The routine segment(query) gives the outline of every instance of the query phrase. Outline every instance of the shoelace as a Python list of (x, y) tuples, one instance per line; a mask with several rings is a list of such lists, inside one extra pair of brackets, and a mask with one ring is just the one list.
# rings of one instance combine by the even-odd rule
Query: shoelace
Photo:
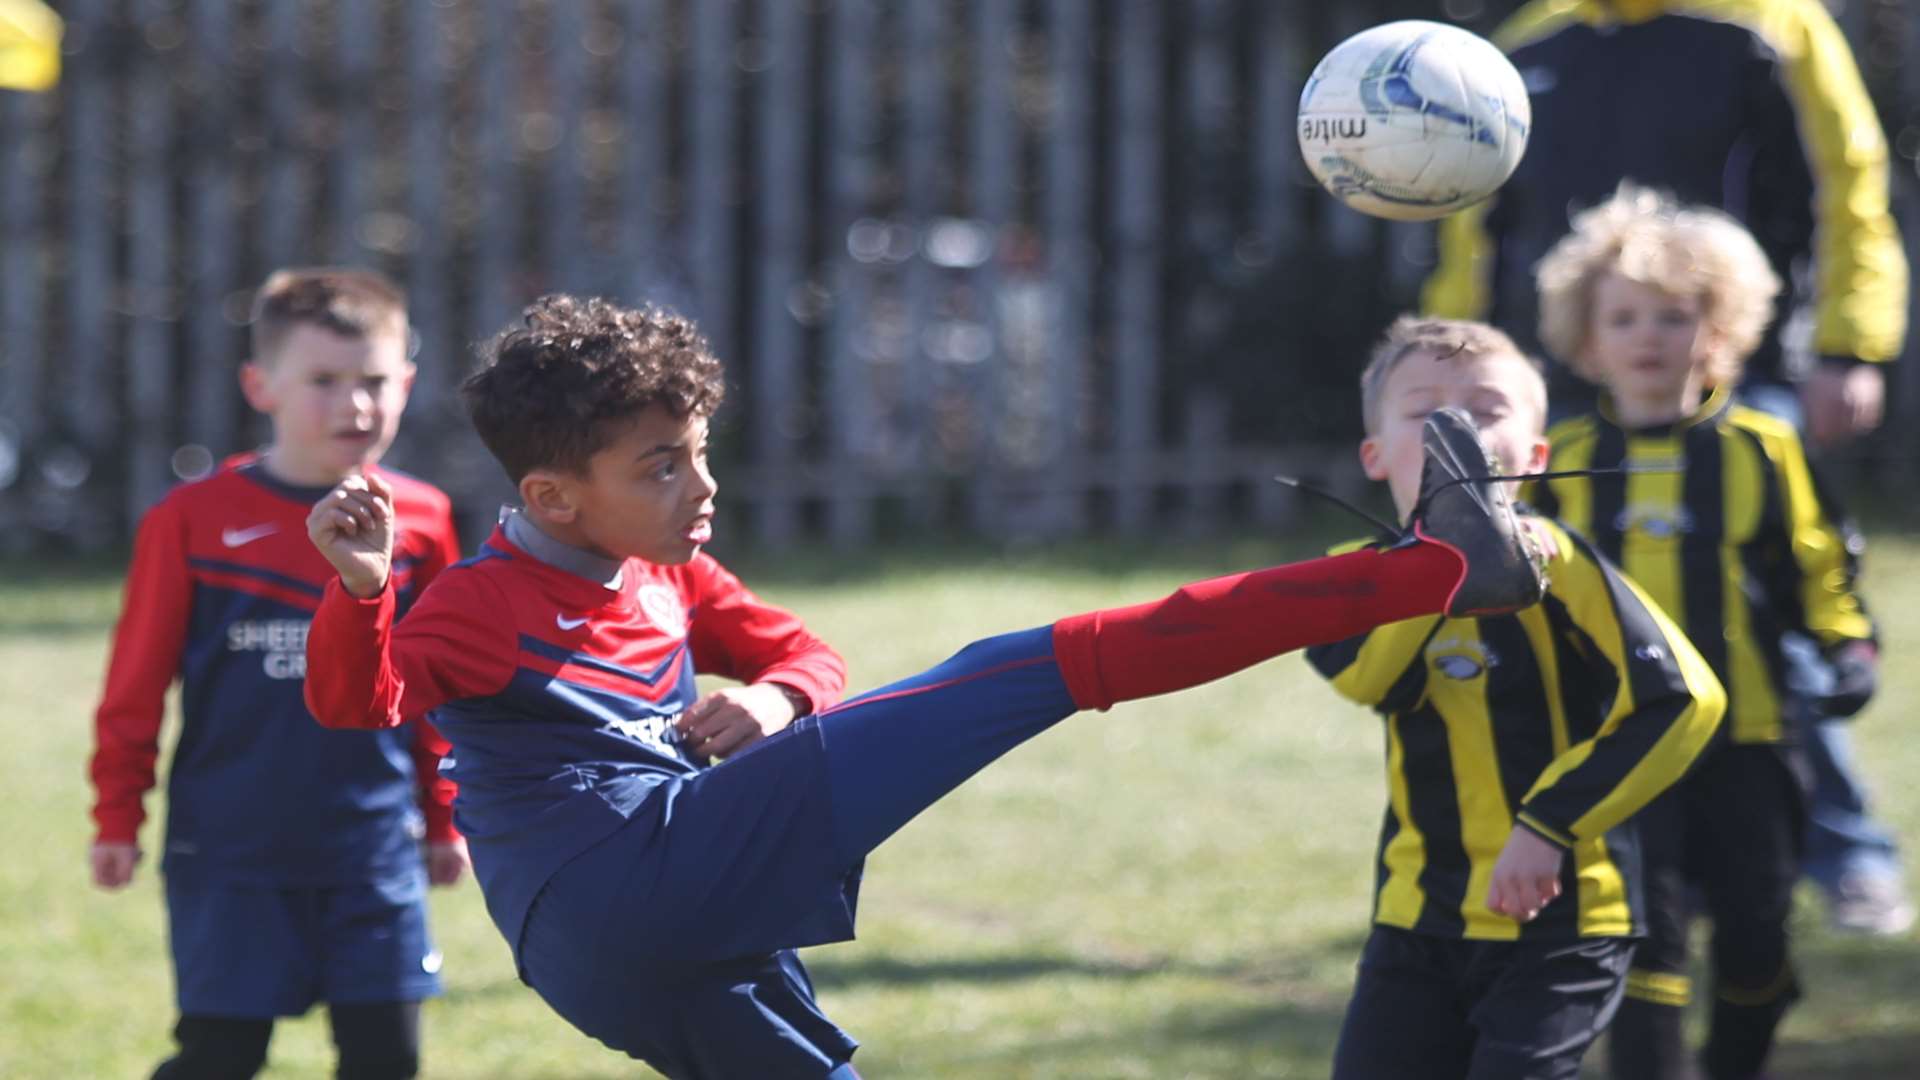
[[(1533, 473), (1476, 477), (1460, 477), (1443, 482), (1417, 500), (1408, 520), (1416, 519), (1427, 507), (1432, 497), (1453, 486), (1474, 483), (1511, 482), (1623, 474), (1643, 470), (1625, 465), (1619, 466), (1571, 470), (1555, 470)], [(1275, 475), (1273, 479), (1282, 484), (1329, 501), (1374, 526), (1383, 540), (1391, 542), (1403, 538), (1403, 528), (1385, 521), (1331, 491), (1303, 479), (1284, 475)]]

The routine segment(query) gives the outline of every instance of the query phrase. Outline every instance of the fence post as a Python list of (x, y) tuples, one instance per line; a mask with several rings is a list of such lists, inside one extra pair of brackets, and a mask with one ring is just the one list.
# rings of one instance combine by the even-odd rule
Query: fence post
[(736, 103), (738, 72), (734, 53), (738, 15), (735, 0), (704, 0), (692, 7), (693, 37), (691, 76), (690, 156), (687, 226), (681, 231), (682, 245), (692, 269), (700, 325), (719, 356), (728, 362), (738, 362), (734, 271), (737, 236), (738, 184), (735, 174)]
[[(11, 149), (0, 157), (0, 310), (6, 320), (0, 328), (0, 460), (1, 491), (21, 492), (31, 484), (27, 471), (46, 431), (43, 410), (43, 372), (48, 362), (43, 317), (46, 231), (42, 216), (46, 137), (47, 95), (0, 92), (0, 135)], [(8, 550), (26, 541), (18, 522), (0, 519), (7, 536), (0, 539), (0, 549)], [(0, 502), (2, 509), (17, 501), (11, 498)]]
[(1118, 12), (1118, 47), (1113, 79), (1117, 93), (1110, 136), (1115, 144), (1114, 223), (1113, 459), (1122, 479), (1114, 498), (1115, 529), (1124, 534), (1138, 534), (1148, 526), (1154, 495), (1153, 485), (1134, 478), (1148, 477), (1158, 429), (1157, 375), (1162, 353), (1160, 295), (1163, 248), (1161, 233), (1162, 151), (1161, 6), (1153, 0), (1126, 0)]
[(109, 86), (102, 74), (101, 35), (106, 19), (99, 0), (79, 0), (64, 5), (68, 46), (68, 68), (63, 79), (68, 187), (64, 243), (68, 264), (64, 294), (66, 332), (59, 365), (66, 383), (61, 412), (93, 468), (100, 467), (119, 429), (115, 394), (104, 391), (111, 386), (108, 302), (114, 290), (110, 226), (114, 209), (107, 192), (106, 175), (111, 148)]
[(600, 245), (589, 240), (584, 224), (586, 203), (585, 191), (587, 79), (595, 58), (586, 47), (588, 3), (562, 2), (550, 7), (551, 33), (544, 59), (554, 105), (558, 138), (554, 147), (546, 152), (546, 190), (543, 202), (550, 208), (551, 220), (543, 235), (544, 288), (557, 288), (576, 294), (600, 291)]
[(854, 547), (869, 541), (873, 526), (870, 455), (864, 452), (874, 439), (871, 377), (870, 270), (855, 260), (847, 247), (851, 227), (869, 208), (875, 115), (870, 79), (878, 14), (871, 0), (835, 0), (831, 18), (832, 83), (829, 106), (829, 157), (827, 254), (832, 270), (832, 301), (828, 343), (826, 399), (829, 419), (829, 464), (836, 478), (829, 501), (828, 532), (836, 547)]
[(443, 43), (448, 21), (438, 4), (422, 3), (405, 5), (406, 107), (405, 114), (406, 206), (413, 239), (406, 266), (409, 313), (417, 348), (414, 359), (419, 368), (409, 406), (411, 417), (402, 427), (403, 439), (411, 428), (421, 433), (410, 441), (422, 446), (437, 446), (449, 433), (450, 388), (459, 378), (463, 336), (453, 327), (448, 276), (452, 272), (446, 224), (447, 90)]
[(760, 80), (759, 168), (761, 205), (752, 393), (755, 463), (761, 483), (754, 519), (756, 540), (767, 546), (788, 546), (797, 536), (800, 524), (794, 484), (797, 478), (805, 400), (801, 327), (788, 306), (806, 277), (805, 185), (796, 181), (806, 174), (807, 142), (811, 124), (806, 74), (813, 60), (806, 17), (799, 4), (773, 3), (766, 9), (768, 65)]
[(1046, 526), (1050, 532), (1076, 534), (1084, 528), (1087, 425), (1085, 415), (1096, 240), (1092, 218), (1093, 160), (1092, 45), (1094, 33), (1090, 0), (1051, 0), (1048, 31), (1052, 95), (1045, 150), (1045, 260), (1055, 301), (1047, 342), (1051, 415), (1044, 428), (1041, 458), (1053, 474), (1053, 494), (1044, 500)]
[(624, 47), (620, 60), (624, 152), (621, 173), (618, 232), (622, 255), (630, 264), (622, 285), (631, 301), (649, 300), (665, 276), (668, 259), (664, 258), (660, 222), (668, 193), (665, 166), (667, 160), (665, 55), (660, 28), (664, 23), (663, 0), (629, 0), (625, 8)]
[[(916, 238), (916, 249), (905, 268), (906, 312), (912, 335), (904, 350), (896, 442), (901, 451), (896, 468), (926, 476), (935, 468), (934, 401), (942, 377), (941, 360), (929, 346), (930, 330), (941, 317), (939, 297), (950, 284), (950, 272), (935, 264), (928, 244), (933, 226), (950, 208), (954, 186), (945, 141), (951, 117), (949, 4), (941, 0), (908, 0), (904, 7), (906, 55), (922, 59), (906, 65), (902, 142), (903, 212)], [(905, 499), (908, 526), (918, 532), (932, 531), (939, 513), (938, 484), (930, 481), (914, 484)]]
[(334, 142), (328, 149), (331, 160), (331, 242), (329, 259), (336, 264), (364, 265), (368, 258), (369, 177), (378, 158), (371, 113), (375, 96), (365, 91), (373, 84), (376, 29), (373, 0), (334, 0), (337, 5), (335, 85), (341, 89), (328, 104), (337, 118)]
[(307, 69), (300, 56), (300, 3), (267, 4), (263, 12), (267, 22), (267, 54), (262, 65), (267, 155), (265, 189), (260, 211), (261, 253), (269, 270), (315, 260), (300, 249), (310, 231), (310, 193), (304, 151), (308, 149), (300, 134), (304, 131), (302, 90)]
[(516, 275), (523, 204), (518, 148), (519, 68), (522, 61), (517, 41), (514, 0), (485, 0), (481, 18), (481, 44), (474, 57), (482, 85), (477, 165), (476, 276), (470, 286), (470, 337), (484, 340), (500, 330), (531, 298), (525, 296)]
[(189, 412), (193, 440), (210, 448), (216, 458), (239, 449), (244, 436), (236, 433), (238, 398), (235, 349), (236, 333), (227, 308), (228, 294), (235, 289), (232, 160), (225, 148), (233, 111), (231, 24), (227, 4), (219, 0), (193, 0), (189, 25), (195, 64), (196, 110), (189, 131), (192, 184), (187, 236), (189, 273), (186, 301)]
[(1012, 50), (1015, 24), (1012, 0), (974, 0), (975, 94), (972, 126), (973, 216), (987, 238), (985, 258), (972, 272), (973, 317), (979, 322), (987, 350), (965, 373), (970, 387), (973, 471), (969, 493), (971, 525), (980, 536), (998, 536), (1004, 529), (1005, 488), (1003, 471), (1008, 460), (1002, 444), (1011, 370), (1007, 329), (1002, 318), (1002, 289), (1006, 286), (1005, 259), (1018, 212), (1015, 189), (1019, 147), (1014, 111)]
[[(131, 72), (129, 127), (128, 269), (130, 280), (131, 316), (124, 325), (131, 429), (128, 445), (126, 520), (134, 522), (169, 488), (171, 472), (190, 473), (195, 464), (211, 465), (211, 453), (199, 462), (173, 462), (176, 423), (174, 325), (178, 318), (179, 294), (172, 270), (174, 251), (173, 237), (172, 174), (167, 164), (175, 132), (170, 67), (158, 56), (137, 57)], [(166, 0), (140, 0), (135, 17), (147, 26), (163, 16)]]

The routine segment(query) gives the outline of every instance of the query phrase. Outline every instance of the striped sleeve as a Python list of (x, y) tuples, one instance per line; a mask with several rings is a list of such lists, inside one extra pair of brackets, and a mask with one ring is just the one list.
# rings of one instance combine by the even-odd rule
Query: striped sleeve
[(1621, 675), (1612, 705), (1594, 736), (1570, 746), (1543, 770), (1523, 801), (1516, 819), (1533, 831), (1563, 846), (1598, 837), (1621, 823), (1682, 777), (1710, 740), (1726, 709), (1726, 695), (1718, 679), (1684, 635), (1636, 586), (1583, 542), (1556, 528), (1562, 553), (1551, 570), (1554, 598), (1563, 605), (1589, 663), (1608, 666)]
[[(1421, 661), (1423, 649), (1444, 621), (1440, 616), (1424, 616), (1384, 626), (1338, 643), (1312, 646), (1305, 650), (1306, 661), (1345, 698), (1384, 713), (1403, 712), (1417, 704), (1424, 690), (1425, 666)], [(1328, 554), (1339, 555), (1368, 548), (1373, 542), (1360, 540), (1335, 545)]]
[(1488, 202), (1483, 202), (1442, 219), (1437, 232), (1437, 265), (1422, 287), (1421, 310), (1428, 316), (1461, 319), (1479, 319), (1485, 317), (1491, 305), (1492, 257), (1494, 246), (1487, 229)]
[(1780, 60), (1782, 84), (1796, 116), (1798, 133), (1815, 184), (1815, 349), (1820, 353), (1882, 362), (1900, 354), (1906, 330), (1908, 267), (1897, 228), (1889, 208), (1888, 151), (1885, 136), (1845, 36), (1824, 5), (1810, 0), (1769, 5), (1772, 16), (1759, 29)]
[(1852, 639), (1873, 640), (1875, 628), (1855, 587), (1855, 560), (1839, 527), (1826, 512), (1802, 445), (1794, 432), (1783, 424), (1760, 428), (1761, 441), (1775, 474), (1789, 533), (1789, 545), (1798, 574), (1799, 605), (1804, 630), (1826, 647)]
[(1424, 616), (1383, 626), (1363, 635), (1334, 644), (1309, 647), (1305, 652), (1309, 663), (1343, 696), (1359, 704), (1389, 713), (1406, 711), (1417, 704), (1424, 689), (1426, 666), (1422, 661), (1423, 649), (1443, 621), (1440, 616)]

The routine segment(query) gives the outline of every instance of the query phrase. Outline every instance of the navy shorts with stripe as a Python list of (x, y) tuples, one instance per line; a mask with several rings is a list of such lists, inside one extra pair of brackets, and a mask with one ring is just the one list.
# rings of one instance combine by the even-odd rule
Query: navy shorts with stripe
[(251, 1018), (303, 1015), (316, 1003), (378, 1003), (421, 1000), (440, 993), (440, 957), (428, 934), (425, 869), (377, 883), (332, 887), (283, 888), (200, 882), (180, 874), (167, 875), (165, 885), (178, 1006), (182, 1015)]
[(1051, 626), (978, 641), (937, 667), (811, 717), (696, 776), (666, 782), (620, 830), (564, 867), (547, 883), (528, 916), (519, 951), (525, 979), (574, 1026), (674, 1077), (824, 1077), (849, 1060), (857, 1043), (822, 1014), (805, 971), (791, 949), (852, 938), (863, 857), (914, 816), (994, 759), (1076, 711), (1053, 655)]

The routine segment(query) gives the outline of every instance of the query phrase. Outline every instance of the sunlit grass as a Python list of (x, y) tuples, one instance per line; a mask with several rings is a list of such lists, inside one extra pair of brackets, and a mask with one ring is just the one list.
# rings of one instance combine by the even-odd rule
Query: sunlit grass
[[(1014, 753), (908, 827), (869, 861), (858, 942), (809, 952), (828, 1012), (866, 1043), (858, 1062), (870, 1077), (1323, 1077), (1365, 928), (1372, 848), (1382, 801), (1377, 724), (1339, 701), (1295, 659), (1284, 659), (1212, 687), (1072, 719)], [(88, 732), (118, 592), (113, 572), (69, 573), (31, 585), (11, 566), (0, 589), (0, 754), (10, 766), (0, 797), (6, 855), (0, 866), (0, 1077), (142, 1077), (167, 1051), (173, 1012), (159, 889), (149, 866), (126, 893), (101, 895), (85, 883)], [(742, 574), (766, 597), (796, 608), (850, 657), (856, 686), (867, 687), (933, 664), (975, 636), (1047, 622), (1070, 611), (1149, 598), (1181, 581), (1318, 549), (1245, 540), (1178, 548), (1086, 547), (1009, 556), (963, 549), (842, 560), (819, 554), (742, 562)], [(425, 1076), (444, 1078), (615, 1078), (646, 1072), (570, 1029), (517, 981), (471, 885), (434, 896), (435, 928), (447, 957), (448, 995), (427, 1006)], [(1909, 1077), (1920, 1049), (1920, 943), (1832, 938), (1809, 895), (1798, 919), (1810, 997), (1788, 1020), (1775, 1072), (1784, 1077)], [(1876, 534), (1870, 596), (1884, 623), (1889, 655), (1884, 694), (1860, 721), (1858, 734), (1884, 817), (1908, 837), (1920, 837), (1920, 745), (1904, 730), (1920, 699), (1909, 651), (1920, 641), (1920, 544)], [(323, 1017), (281, 1024), (269, 1077), (328, 1077), (332, 1061)]]

